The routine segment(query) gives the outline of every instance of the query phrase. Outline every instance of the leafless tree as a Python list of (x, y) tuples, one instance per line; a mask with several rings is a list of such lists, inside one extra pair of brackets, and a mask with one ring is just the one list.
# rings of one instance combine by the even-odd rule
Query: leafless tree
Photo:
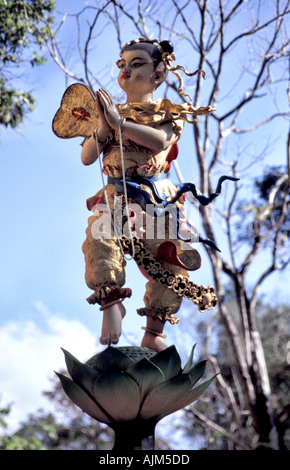
[[(228, 172), (242, 180), (216, 205), (200, 207), (201, 229), (207, 237), (226, 248), (221, 253), (210, 248), (206, 249), (219, 302), (219, 314), (228, 334), (235, 360), (235, 391), (227, 384), (222, 375), (218, 376), (217, 392), (224, 401), (229, 415), (229, 428), (224, 430), (197, 411), (192, 411), (200, 422), (218, 432), (225, 432), (233, 448), (249, 448), (241, 440), (239, 432), (243, 418), (248, 412), (256, 438), (256, 444), (249, 447), (268, 446), (279, 449), (277, 422), (271, 398), (269, 376), (260, 334), (256, 324), (255, 308), (261, 285), (274, 271), (285, 270), (289, 263), (283, 232), (289, 205), (289, 135), (287, 127), (287, 93), (289, 40), (287, 36), (286, 23), (289, 18), (289, 0), (229, 0), (174, 0), (104, 1), (85, 2), (79, 12), (59, 12), (61, 19), (46, 45), (51, 56), (69, 80), (85, 83), (93, 90), (100, 86), (106, 87), (117, 99), (116, 82), (110, 55), (112, 50), (115, 55), (121, 45), (135, 37), (171, 39), (175, 46), (177, 61), (191, 71), (197, 68), (205, 70), (207, 79), (198, 74), (195, 81), (185, 79), (185, 90), (192, 94), (194, 107), (212, 105), (216, 110), (212, 115), (202, 118), (193, 128), (193, 151), (185, 150), (196, 160), (198, 175), (195, 182), (204, 194), (212, 192), (217, 175)], [(237, 210), (241, 198), (248, 199), (253, 177), (261, 172), (263, 159), (277, 136), (277, 123), (279, 123), (280, 140), (284, 139), (287, 171), (280, 174), (268, 194), (263, 206), (253, 206)], [(238, 215), (251, 218), (251, 228), (246, 239), (239, 239), (235, 225)], [(249, 287), (248, 272), (262, 250), (267, 265), (259, 270), (253, 285)], [(177, 101), (181, 99), (177, 92), (176, 80), (169, 74), (164, 92), (165, 96)], [(232, 283), (237, 312), (235, 316), (225, 300), (225, 285), (228, 280)], [(219, 371), (219, 365), (210, 350), (210, 342), (208, 339), (208, 356), (214, 369)], [(96, 63), (96, 57), (100, 57), (102, 48), (108, 51), (108, 63)], [(181, 166), (175, 162), (176, 176), (183, 181)], [(70, 33), (70, 49), (66, 45), (68, 24)], [(264, 245), (265, 236), (270, 230), (271, 236), (267, 238), (267, 249)], [(224, 227), (224, 232), (217, 231), (217, 227)]]

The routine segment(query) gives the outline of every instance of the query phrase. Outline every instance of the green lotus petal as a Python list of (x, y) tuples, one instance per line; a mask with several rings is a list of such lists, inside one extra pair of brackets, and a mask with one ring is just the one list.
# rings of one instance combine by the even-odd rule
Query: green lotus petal
[(138, 385), (133, 378), (123, 372), (115, 371), (108, 371), (101, 374), (95, 382), (94, 387), (94, 396), (96, 400), (113, 418), (116, 422), (133, 420), (137, 416), (140, 406), (140, 400), (141, 394)]
[(91, 358), (86, 364), (101, 373), (110, 370), (125, 370), (134, 364), (134, 361), (127, 355), (116, 348), (108, 346), (105, 350)]
[(161, 369), (165, 377), (165, 381), (179, 374), (181, 369), (181, 362), (180, 357), (174, 345), (161, 351), (151, 358), (150, 361)]
[(82, 363), (66, 350), (62, 349), (63, 350), (68, 371), (74, 381), (75, 382), (91, 394), (93, 393), (93, 385), (99, 374), (98, 372), (94, 370), (90, 367)]
[(153, 389), (147, 396), (144, 401), (140, 414), (141, 418), (147, 419), (161, 415), (166, 415), (170, 413), (166, 411), (169, 409), (179, 400), (183, 397), (190, 391), (192, 386), (190, 378), (187, 374), (181, 374), (170, 379), (162, 383)]
[[(190, 379), (188, 375), (183, 375), (174, 378), (170, 381), (168, 381), (155, 388), (146, 398), (140, 414), (143, 419), (153, 418), (157, 421), (170, 414), (184, 408), (199, 398), (209, 386), (215, 376), (195, 388), (188, 387), (188, 383)], [(180, 380), (181, 376), (184, 380), (184, 382)]]
[(216, 376), (217, 374), (212, 377), (198, 386), (194, 388), (192, 388), (190, 392), (189, 392), (174, 403), (168, 406), (166, 412), (160, 415), (159, 414), (158, 420), (160, 420), (166, 416), (177, 411), (182, 409), (189, 405), (198, 399), (207, 389)]
[(185, 373), (189, 373), (190, 368), (191, 369), (193, 361), (193, 358), (194, 350), (196, 346), (196, 344), (192, 347), (191, 353), (187, 362), (182, 372), (182, 373), (187, 374)]
[(104, 413), (98, 405), (88, 396), (84, 390), (71, 380), (67, 377), (61, 374), (56, 373), (60, 380), (63, 388), (68, 397), (78, 406), (86, 413), (93, 418), (97, 420), (106, 424), (110, 424), (113, 420), (109, 415)]
[(205, 360), (199, 362), (190, 369), (188, 374), (191, 380), (193, 386), (201, 377), (202, 377), (205, 371), (205, 369), (207, 361)]
[(141, 401), (147, 393), (158, 385), (165, 380), (164, 374), (160, 368), (145, 357), (132, 366), (124, 373), (129, 375), (138, 383), (141, 393)]

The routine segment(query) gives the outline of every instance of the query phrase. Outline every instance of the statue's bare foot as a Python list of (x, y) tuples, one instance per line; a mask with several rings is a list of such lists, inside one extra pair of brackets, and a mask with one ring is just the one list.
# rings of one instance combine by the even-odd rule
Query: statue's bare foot
[(163, 338), (166, 335), (163, 335), (164, 324), (159, 319), (155, 319), (151, 316), (147, 316), (147, 324), (145, 328), (144, 327), (145, 333), (141, 343), (141, 347), (147, 347), (151, 348), (157, 352), (159, 352), (167, 348), (167, 346)]
[(151, 348), (157, 352), (159, 352), (167, 348), (167, 346), (165, 342), (162, 337), (158, 336), (155, 335), (149, 332), (146, 332), (143, 338), (141, 343), (141, 347), (146, 347)]
[(101, 332), (100, 343), (103, 345), (117, 344), (122, 330), (122, 320), (124, 317), (126, 312), (125, 308), (121, 302), (120, 302), (111, 306), (104, 310), (103, 315), (102, 334)]

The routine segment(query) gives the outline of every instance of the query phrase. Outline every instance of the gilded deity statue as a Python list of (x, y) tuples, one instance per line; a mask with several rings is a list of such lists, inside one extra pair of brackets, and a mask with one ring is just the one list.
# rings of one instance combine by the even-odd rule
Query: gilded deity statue
[[(108, 178), (102, 188), (86, 202), (91, 213), (83, 247), (86, 266), (85, 282), (94, 293), (87, 299), (90, 304), (98, 304), (104, 316), (100, 341), (104, 345), (117, 344), (121, 335), (122, 321), (125, 314), (125, 301), (133, 292), (125, 284), (125, 273), (126, 259), (132, 257), (148, 280), (144, 297), (144, 305), (137, 309), (138, 314), (146, 317), (145, 333), (140, 345), (158, 352), (166, 348), (163, 331), (165, 322), (176, 324), (179, 319), (174, 315), (179, 311), (183, 296), (189, 298), (202, 311), (213, 308), (218, 304), (213, 287), (200, 286), (189, 280), (189, 271), (197, 270), (201, 263), (199, 252), (188, 241), (194, 240), (182, 218), (185, 192), (191, 191), (198, 202), (205, 205), (209, 203), (219, 194), (223, 179), (235, 179), (230, 177), (222, 177), (215, 193), (208, 197), (204, 196), (190, 182), (177, 189), (168, 177), (172, 162), (178, 155), (178, 143), (185, 123), (195, 124), (198, 115), (204, 115), (213, 112), (212, 107), (195, 108), (187, 100), (178, 105), (167, 99), (154, 100), (153, 94), (171, 71), (179, 78), (179, 94), (187, 97), (182, 88), (182, 79), (178, 69), (190, 76), (181, 66), (174, 66), (175, 57), (172, 43), (168, 41), (151, 41), (144, 39), (136, 39), (123, 47), (117, 65), (119, 69), (118, 82), (127, 99), (125, 104), (114, 104), (111, 95), (102, 88), (93, 96), (87, 88), (80, 84), (71, 85), (63, 97), (62, 106), (54, 118), (53, 127), (55, 133), (61, 137), (84, 136), (81, 157), (83, 165), (91, 165), (99, 159), (103, 177)], [(154, 224), (161, 216), (165, 227), (162, 236), (155, 231)], [(113, 231), (107, 237), (100, 228), (106, 218)], [(210, 242), (199, 237), (197, 241)], [(117, 217), (120, 223), (114, 223)]]

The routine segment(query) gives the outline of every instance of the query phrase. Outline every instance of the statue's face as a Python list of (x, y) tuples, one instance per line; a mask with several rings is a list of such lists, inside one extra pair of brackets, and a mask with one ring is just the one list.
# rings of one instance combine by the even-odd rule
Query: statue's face
[(154, 89), (154, 63), (148, 52), (141, 49), (131, 50), (129, 49), (124, 51), (121, 58), (117, 63), (120, 70), (118, 78), (118, 82), (121, 88), (127, 93), (137, 91), (141, 94), (153, 93)]

